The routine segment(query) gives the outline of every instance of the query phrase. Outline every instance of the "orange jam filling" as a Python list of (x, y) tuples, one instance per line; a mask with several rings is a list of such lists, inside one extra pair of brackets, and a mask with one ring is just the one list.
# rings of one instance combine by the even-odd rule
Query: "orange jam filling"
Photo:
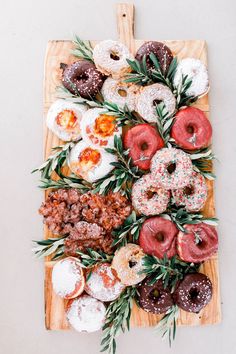
[(77, 118), (75, 114), (72, 110), (68, 110), (66, 109), (62, 111), (57, 115), (56, 120), (57, 125), (65, 129), (70, 129), (74, 128), (77, 123)]
[(103, 114), (101, 114), (97, 119), (96, 117), (94, 128), (94, 132), (98, 135), (102, 137), (107, 137), (113, 135), (114, 132), (116, 127), (115, 120), (115, 118), (116, 117)]
[(84, 149), (79, 156), (79, 163), (80, 167), (83, 171), (87, 171), (89, 170), (98, 164), (101, 158), (101, 156), (100, 152), (96, 150), (89, 147), (85, 149)]

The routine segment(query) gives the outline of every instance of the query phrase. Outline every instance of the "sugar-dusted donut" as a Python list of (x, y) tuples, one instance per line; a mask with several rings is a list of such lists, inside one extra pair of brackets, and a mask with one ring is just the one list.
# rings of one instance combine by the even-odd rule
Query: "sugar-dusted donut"
[(168, 258), (173, 257), (176, 253), (176, 242), (177, 238), (178, 230), (174, 223), (172, 221), (164, 219), (163, 217), (151, 217), (146, 220), (143, 224), (140, 231), (139, 238), (139, 244), (145, 253), (156, 256), (158, 258), (162, 258), (166, 255)]
[(134, 208), (138, 213), (146, 215), (146, 216), (151, 215), (157, 215), (165, 211), (169, 202), (170, 196), (170, 192), (162, 188), (155, 178), (151, 174), (147, 174), (142, 177), (135, 182), (132, 187), (132, 203)]
[(186, 107), (186, 108), (179, 110), (175, 116), (175, 119), (171, 129), (171, 136), (175, 141), (176, 144), (182, 148), (189, 150), (195, 150), (203, 148), (209, 146), (212, 135), (212, 127), (209, 121), (204, 112), (197, 108), (193, 107)]
[(54, 266), (52, 272), (52, 283), (54, 292), (58, 295), (63, 298), (68, 299), (74, 298), (78, 296), (83, 292), (85, 283), (83, 272), (78, 259), (74, 257), (67, 257), (57, 262)]
[(92, 270), (88, 270), (89, 276), (87, 280), (86, 279), (85, 290), (86, 292), (93, 297), (101, 301), (106, 302), (112, 301), (119, 297), (120, 293), (125, 289), (125, 285), (121, 283), (117, 276), (116, 272), (109, 263), (105, 263), (95, 266)]
[(156, 151), (164, 147), (164, 141), (160, 136), (157, 130), (152, 126), (148, 124), (140, 124), (135, 126), (130, 129), (128, 129), (124, 136), (124, 145), (125, 149), (129, 149), (129, 155), (132, 159), (133, 164), (141, 169), (146, 170), (150, 168), (151, 159)]
[(143, 266), (143, 260), (144, 254), (142, 250), (139, 245), (128, 243), (127, 245), (122, 247), (116, 251), (112, 263), (112, 267), (116, 272), (118, 276), (122, 283), (128, 286), (134, 285), (139, 283), (144, 279), (146, 275), (142, 274)]
[(216, 230), (213, 226), (202, 223), (197, 224), (189, 224), (184, 226), (186, 232), (179, 231), (177, 238), (177, 251), (180, 258), (185, 261), (190, 262), (198, 263), (206, 260), (210, 258), (217, 251), (218, 247), (218, 235)]
[(101, 329), (105, 321), (106, 309), (105, 305), (100, 301), (88, 295), (83, 295), (78, 298), (69, 301), (67, 305), (66, 312), (66, 316), (69, 323), (76, 331), (81, 332), (93, 332), (97, 331)]
[(135, 56), (136, 59), (141, 63), (143, 60), (144, 56), (146, 56), (146, 64), (148, 69), (150, 69), (154, 68), (153, 62), (151, 60), (149, 56), (152, 53), (156, 56), (159, 62), (161, 70), (163, 74), (166, 74), (171, 63), (173, 59), (173, 56), (171, 50), (163, 43), (155, 41), (148, 41), (150, 42), (145, 42), (138, 50)]
[(118, 126), (115, 116), (105, 114), (106, 110), (102, 108), (93, 108), (85, 112), (82, 118), (81, 123), (81, 133), (83, 140), (87, 142), (88, 144), (92, 144), (99, 147), (114, 147), (114, 136), (120, 136), (122, 132), (122, 128)]
[(198, 211), (202, 209), (206, 201), (207, 197), (207, 191), (208, 191), (205, 179), (200, 173), (194, 172), (193, 173), (189, 181), (188, 185), (182, 188), (177, 189), (173, 189), (172, 192), (173, 199), (176, 205), (179, 206), (185, 206), (186, 211), (194, 212)]
[(173, 301), (170, 290), (168, 288), (164, 288), (162, 279), (157, 281), (152, 285), (150, 285), (151, 278), (146, 278), (138, 288), (139, 295), (138, 299), (140, 307), (147, 312), (149, 312), (155, 314), (162, 314), (167, 312), (173, 305)]
[(156, 105), (162, 102), (164, 103), (166, 110), (170, 115), (174, 113), (176, 106), (176, 100), (173, 94), (170, 89), (166, 86), (162, 84), (157, 83), (145, 87), (141, 90), (139, 95), (137, 98), (136, 110), (144, 120), (151, 123), (154, 122), (156, 123), (158, 118), (156, 111)]
[(182, 82), (183, 77), (188, 76), (188, 80), (189, 79), (193, 80), (190, 86), (185, 93), (189, 96), (201, 96), (205, 94), (209, 91), (209, 85), (208, 72), (206, 67), (204, 63), (198, 59), (192, 58), (184, 58), (179, 62), (174, 78), (173, 82), (175, 87), (178, 87)]
[(129, 51), (127, 47), (123, 44), (117, 41), (109, 40), (105, 40), (100, 42), (94, 47), (93, 52), (93, 58), (96, 66), (99, 71), (106, 75), (110, 75), (114, 78), (119, 78), (131, 70), (129, 64), (127, 63), (127, 59), (133, 60), (132, 54)]
[(188, 185), (193, 172), (192, 162), (190, 156), (181, 150), (174, 148), (163, 148), (155, 153), (152, 159), (151, 164), (151, 173), (156, 181), (160, 184), (161, 187), (168, 189), (173, 189), (182, 188)]
[(81, 97), (90, 99), (92, 97), (96, 96), (100, 90), (104, 81), (104, 77), (101, 72), (98, 71), (93, 63), (84, 60), (80, 60), (70, 65), (66, 66), (63, 72), (62, 77), (62, 82), (63, 86), (67, 88), (70, 92)]
[(211, 299), (212, 295), (212, 284), (209, 278), (205, 275), (201, 273), (194, 273), (190, 274), (187, 274), (178, 286), (173, 295), (174, 301), (181, 309), (188, 312), (199, 313), (203, 307), (207, 305)]
[(134, 111), (136, 106), (136, 97), (140, 89), (137, 85), (130, 84), (126, 83), (121, 80), (116, 80), (110, 77), (108, 77), (105, 81), (102, 87), (101, 92), (103, 97), (105, 101), (113, 103), (115, 103), (119, 108), (124, 109), (125, 105), (130, 111)]

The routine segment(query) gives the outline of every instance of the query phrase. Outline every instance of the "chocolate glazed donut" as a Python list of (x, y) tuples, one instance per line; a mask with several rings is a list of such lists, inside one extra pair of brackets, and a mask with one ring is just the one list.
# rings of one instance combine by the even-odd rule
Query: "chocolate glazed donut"
[(152, 53), (157, 57), (163, 74), (166, 74), (171, 63), (173, 59), (173, 56), (171, 50), (163, 43), (154, 41), (151, 41), (144, 43), (138, 50), (135, 57), (139, 62), (142, 62), (144, 55), (146, 55), (146, 64), (148, 69), (150, 69), (154, 68), (154, 65), (149, 56), (151, 52)]
[(150, 285), (151, 278), (146, 278), (142, 283), (139, 288), (139, 303), (141, 308), (147, 312), (150, 312), (154, 314), (160, 314), (165, 313), (172, 307), (173, 303), (173, 302), (170, 290), (168, 288), (164, 289), (162, 280), (159, 280), (152, 285)]
[(61, 68), (63, 69), (62, 82), (63, 86), (69, 90), (72, 94), (80, 96), (88, 99), (95, 96), (100, 90), (103, 84), (105, 77), (102, 73), (97, 70), (94, 64), (88, 61), (82, 60), (74, 63), (70, 65), (61, 64)]
[(203, 307), (207, 305), (211, 299), (212, 295), (212, 284), (209, 278), (205, 275), (201, 273), (193, 273), (191, 274), (187, 274), (183, 280), (179, 284), (173, 295), (174, 302), (182, 309), (188, 312), (199, 313)]

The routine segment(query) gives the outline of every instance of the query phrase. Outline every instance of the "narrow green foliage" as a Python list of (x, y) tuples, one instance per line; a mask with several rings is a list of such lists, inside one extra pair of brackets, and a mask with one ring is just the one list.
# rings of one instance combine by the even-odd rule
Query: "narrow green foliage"
[(81, 265), (86, 268), (89, 268), (102, 263), (106, 262), (111, 263), (112, 259), (113, 259), (113, 255), (109, 255), (101, 251), (96, 251), (90, 248), (87, 248), (86, 253), (83, 252), (78, 250), (76, 253), (79, 257), (81, 262)]
[(157, 122), (157, 126), (159, 133), (166, 145), (169, 143), (170, 137), (170, 132), (174, 119), (173, 115), (169, 115), (168, 111), (166, 109), (164, 102), (162, 102), (157, 105), (156, 104)]
[(32, 249), (33, 253), (35, 254), (37, 258), (40, 258), (48, 256), (54, 253), (52, 260), (56, 260), (64, 255), (64, 240), (66, 236), (58, 238), (50, 238), (43, 240), (37, 241), (33, 241), (37, 246)]
[(172, 343), (172, 342), (175, 338), (176, 334), (177, 322), (176, 324), (179, 314), (179, 309), (177, 305), (173, 305), (166, 313), (163, 317), (159, 322), (155, 328), (156, 333), (158, 333), (163, 339), (168, 338), (169, 344), (170, 348)]
[(106, 111), (105, 114), (110, 115), (114, 115), (118, 124), (118, 126), (132, 125), (141, 124), (145, 122), (142, 118), (137, 115), (136, 115), (129, 110), (127, 106), (126, 106), (122, 109), (117, 106), (117, 104), (105, 101), (105, 102), (102, 103), (102, 107), (106, 108), (107, 109), (107, 113)]
[(73, 44), (75, 45), (75, 49), (72, 50), (72, 54), (77, 57), (87, 60), (91, 62), (94, 62), (93, 57), (93, 49), (89, 41), (84, 41), (80, 39), (76, 34), (74, 37)]

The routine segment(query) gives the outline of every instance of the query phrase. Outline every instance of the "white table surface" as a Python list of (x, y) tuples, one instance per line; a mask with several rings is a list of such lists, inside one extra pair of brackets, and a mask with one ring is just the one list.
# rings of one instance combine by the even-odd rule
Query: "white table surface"
[[(117, 37), (115, 15), (113, 5), (117, 1), (91, 0), (67, 0), (63, 2), (54, 0), (22, 1), (2, 0), (0, 11), (0, 37), (1, 53), (0, 88), (1, 92), (0, 125), (1, 137), (0, 137), (2, 168), (0, 176), (1, 220), (1, 250), (0, 263), (1, 267), (0, 314), (0, 352), (4, 354), (99, 354), (100, 333), (90, 334), (79, 334), (73, 331), (55, 332), (44, 330), (43, 270), (43, 262), (33, 259), (31, 252), (31, 239), (39, 239), (42, 235), (42, 220), (36, 213), (42, 199), (42, 193), (36, 188), (38, 176), (30, 175), (30, 171), (42, 161), (42, 95), (43, 67), (46, 44), (49, 39), (70, 39), (73, 33), (77, 33), (83, 38), (105, 39)], [(221, 221), (219, 226), (220, 248), (219, 252), (221, 281), (223, 321), (220, 325), (178, 329), (176, 341), (171, 349), (155, 335), (152, 328), (134, 329), (118, 339), (118, 354), (168, 353), (183, 354), (208, 353), (223, 354), (232, 354), (236, 352), (236, 298), (235, 263), (236, 241), (235, 228), (236, 224), (235, 207), (236, 190), (235, 186), (236, 122), (235, 104), (236, 82), (235, 70), (236, 66), (236, 8), (234, 0), (170, 0), (160, 1), (139, 0), (133, 1), (136, 6), (136, 38), (157, 39), (206, 39), (209, 47), (209, 67), (211, 86), (210, 100), (212, 121), (214, 130), (214, 149), (220, 161), (216, 166), (217, 179), (216, 184), (216, 198), (217, 214)]]

